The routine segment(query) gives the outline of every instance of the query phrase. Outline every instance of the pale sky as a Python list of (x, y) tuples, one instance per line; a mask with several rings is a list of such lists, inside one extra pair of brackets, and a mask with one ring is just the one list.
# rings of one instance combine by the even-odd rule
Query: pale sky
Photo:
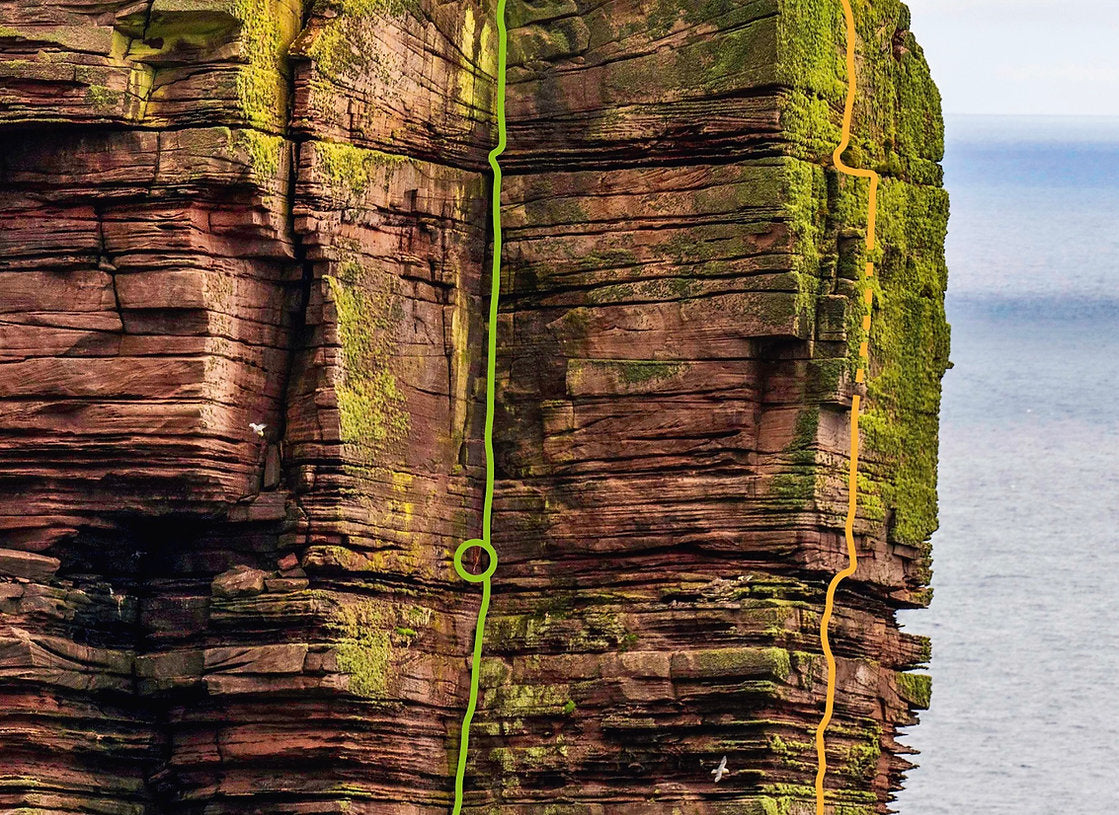
[(1119, 0), (907, 0), (912, 13), (912, 29), (925, 52), (942, 93), (945, 113), (1045, 114), (1054, 115), (1119, 115)]

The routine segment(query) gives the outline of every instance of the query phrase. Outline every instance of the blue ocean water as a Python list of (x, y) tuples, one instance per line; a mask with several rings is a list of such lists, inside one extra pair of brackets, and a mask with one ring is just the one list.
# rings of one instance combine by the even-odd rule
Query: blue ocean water
[(954, 368), (945, 376), (940, 461), (941, 526), (934, 539), (934, 600), (930, 610), (903, 614), (906, 629), (933, 637), (933, 706), (904, 740), (922, 751), (896, 806), (902, 815), (1051, 815), (1058, 812), (1103, 815), (1119, 812), (1119, 400), (1119, 119), (962, 117), (949, 119), (945, 169), (953, 204), (948, 243)]

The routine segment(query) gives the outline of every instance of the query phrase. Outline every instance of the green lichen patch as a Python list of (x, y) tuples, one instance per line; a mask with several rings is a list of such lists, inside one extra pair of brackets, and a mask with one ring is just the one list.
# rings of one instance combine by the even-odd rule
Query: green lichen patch
[(895, 677), (898, 694), (904, 700), (913, 708), (923, 710), (928, 708), (931, 700), (932, 684), (931, 676), (924, 674), (920, 674), (905, 672), (896, 672)]
[(609, 376), (615, 377), (616, 381), (628, 386), (659, 382), (672, 377), (683, 371), (684, 363), (675, 361), (645, 360), (588, 360), (582, 367), (589, 369), (597, 369)]
[(283, 154), (286, 148), (286, 140), (281, 136), (266, 134), (255, 130), (244, 129), (231, 132), (233, 149), (246, 155), (253, 179), (259, 183), (271, 182), (276, 180), (283, 164)]
[(337, 314), (341, 375), (335, 386), (340, 418), (341, 440), (349, 446), (350, 457), (361, 463), (373, 464), (382, 463), (382, 455), (389, 447), (406, 439), (410, 425), (405, 396), (394, 372), (396, 342), (393, 329), (403, 317), (403, 306), (390, 292), (377, 288), (370, 272), (359, 263), (351, 261), (340, 264), (338, 277), (326, 276), (325, 280)]
[(370, 556), (377, 554), (372, 552), (360, 552), (350, 548), (338, 545), (315, 545), (307, 548), (300, 560), (304, 568), (310, 570), (339, 570), (351, 573), (364, 572), (378, 572), (376, 558)]
[(831, 276), (835, 270), (834, 264), (835, 246), (830, 221), (833, 216), (829, 206), (828, 177), (823, 167), (791, 157), (782, 163), (782, 213), (792, 241), (791, 267), (797, 287), (795, 304), (799, 333), (807, 337), (816, 320), (816, 310), (819, 296), (829, 289)]
[(383, 191), (388, 192), (392, 169), (410, 160), (404, 157), (342, 143), (316, 142), (312, 143), (317, 165), (326, 182), (332, 198), (344, 208), (354, 208), (360, 206), (366, 192), (374, 181), (379, 182)]
[(682, 369), (683, 364), (679, 362), (668, 362), (648, 360), (628, 360), (617, 363), (622, 381), (628, 384), (635, 384), (666, 379), (676, 375)]
[(494, 648), (501, 651), (535, 650), (559, 647), (574, 652), (599, 652), (619, 649), (629, 633), (621, 616), (610, 607), (589, 608), (574, 612), (550, 605), (530, 614), (510, 614), (493, 617), (487, 624), (487, 636), (494, 644)]
[(335, 645), (338, 669), (350, 677), (349, 690), (355, 695), (369, 698), (384, 699), (389, 695), (391, 680), (398, 672), (393, 667), (394, 659), (399, 651), (408, 648), (419, 635), (416, 631), (430, 624), (432, 611), (417, 606), (397, 607), (382, 601), (364, 599), (340, 604), (326, 621), (326, 629), (336, 636)]
[(118, 106), (123, 98), (123, 94), (106, 86), (96, 84), (92, 84), (87, 88), (86, 97), (86, 102), (95, 110), (99, 112), (107, 112), (114, 111)]
[(738, 647), (697, 650), (688, 652), (686, 656), (674, 660), (673, 675), (693, 675), (705, 678), (718, 677), (761, 677), (782, 681), (788, 680), (792, 670), (789, 652), (782, 648), (773, 647), (765, 648)]
[[(585, 299), (588, 304), (601, 304), (631, 302), (679, 300), (694, 296), (702, 290), (702, 284), (693, 277), (679, 276), (613, 284), (598, 287), (588, 292)], [(591, 260), (587, 258), (584, 262)]]
[(892, 539), (922, 549), (937, 526), (936, 503), (940, 384), (948, 363), (949, 331), (942, 303), (947, 277), (943, 249), (947, 226), (947, 197), (943, 190), (886, 179), (880, 188), (879, 233), (884, 249), (877, 273), (878, 295), (871, 328), (871, 374), (868, 380), (868, 403), (862, 422), (865, 444), (870, 458), (885, 462), (887, 466), (879, 471), (878, 491), (885, 506), (896, 508), (890, 531)]
[(510, 29), (508, 64), (512, 66), (525, 65), (534, 62), (555, 60), (574, 56), (584, 53), (590, 44), (590, 31), (586, 23), (580, 16), (572, 15), (549, 20), (542, 25), (524, 25)]
[(777, 55), (779, 78), (787, 87), (801, 89), (840, 107), (846, 94), (846, 87), (842, 6), (835, 0), (779, 0), (778, 6)]
[(770, 496), (799, 509), (809, 504), (815, 497), (819, 481), (824, 475), (818, 463), (818, 447), (817, 438), (820, 416), (818, 407), (811, 406), (799, 413), (795, 422), (793, 436), (782, 454), (783, 470), (773, 477), (769, 486)]
[[(939, 184), (940, 170), (935, 164), (943, 155), (943, 122), (938, 94), (922, 51), (908, 31), (909, 12), (900, 0), (855, 0), (853, 7), (857, 27), (856, 64), (858, 89), (850, 150), (845, 157), (849, 165), (869, 167), (883, 173), (923, 183)], [(847, 83), (845, 59), (846, 38), (841, 5), (833, 0), (779, 0), (777, 48), (780, 82), (787, 89), (779, 100), (782, 128), (789, 135), (792, 154), (825, 164), (836, 146)]]
[[(767, 783), (760, 786), (760, 791), (766, 795), (770, 801), (765, 811), (767, 815), (809, 815), (814, 812), (815, 788), (810, 785), (786, 783)], [(874, 815), (877, 811), (877, 795), (872, 792), (854, 790), (844, 787), (827, 793), (827, 802), (829, 810), (837, 815)]]
[(371, 601), (362, 601), (354, 604), (341, 606), (327, 624), (327, 628), (338, 635), (336, 650), (338, 668), (350, 676), (350, 691), (356, 695), (381, 699), (386, 695), (390, 674), (393, 652), (392, 640), (385, 628), (387, 615), (385, 606)]
[(235, 70), (232, 85), (241, 117), (250, 127), (273, 133), (283, 132), (287, 122), (289, 77), (288, 50), (302, 23), (302, 0), (166, 0), (154, 4), (147, 10), (122, 16), (115, 21), (112, 46), (114, 55), (128, 59), (135, 66), (146, 66), (153, 70), (163, 65), (181, 65), (185, 54), (195, 55), (202, 62), (224, 54), (229, 45), (235, 48)]
[(240, 53), (244, 62), (237, 74), (236, 86), (242, 114), (252, 127), (274, 132), (282, 128), (286, 118), (288, 104), (287, 51), (301, 24), (301, 4), (290, 0), (232, 0), (231, 12), (240, 24), (238, 41)]
[(340, 0), (340, 9), (342, 14), (363, 18), (371, 18), (377, 16), (399, 17), (408, 13), (416, 13), (419, 9), (418, 0)]
[(840, 771), (854, 779), (865, 780), (872, 780), (875, 776), (883, 752), (879, 739), (872, 734), (870, 738), (864, 742), (852, 744), (846, 747), (845, 754), (838, 766)]
[(504, 716), (516, 718), (540, 715), (553, 716), (563, 711), (570, 700), (569, 695), (570, 688), (565, 684), (557, 685), (508, 683), (484, 691), (483, 702), (486, 708), (491, 709)]
[(315, 61), (319, 73), (328, 81), (348, 74), (364, 73), (388, 80), (387, 53), (379, 41), (384, 21), (416, 13), (419, 7), (417, 0), (335, 0), (325, 5), (332, 6), (335, 13), (327, 18), (307, 50), (307, 55)]
[(812, 769), (816, 766), (815, 744), (809, 741), (802, 741), (791, 739), (784, 739), (778, 735), (770, 735), (766, 741), (771, 755), (776, 756), (782, 766), (794, 770), (803, 771)]
[[(860, 512), (868, 521), (884, 523), (891, 539), (923, 549), (937, 522), (935, 489), (940, 381), (947, 364), (948, 331), (942, 307), (946, 275), (943, 250), (948, 202), (933, 162), (942, 155), (942, 129), (938, 98), (922, 55), (906, 32), (908, 21), (904, 6), (894, 0), (855, 2), (857, 83), (859, 90), (847, 163), (883, 172), (878, 201), (877, 249), (868, 255), (863, 245), (869, 208), (869, 183), (837, 173), (831, 166), (846, 89), (845, 38), (841, 5), (833, 0), (780, 0), (778, 50), (785, 89), (779, 97), (782, 127), (798, 160), (789, 171), (789, 222), (796, 240), (796, 268), (802, 282), (798, 296), (806, 320), (818, 293), (848, 297), (845, 315), (828, 313), (830, 338), (845, 327), (847, 346), (843, 367), (834, 359), (814, 359), (812, 393), (820, 399), (834, 399), (858, 369), (863, 315), (871, 311), (860, 296), (868, 286), (873, 294), (868, 393), (861, 422), (864, 453), (860, 469)], [(783, 478), (777, 486), (790, 498), (809, 491), (808, 472)], [(877, 274), (870, 280), (865, 275), (866, 260), (874, 261)]]
[(192, 2), (179, 3), (167, 2), (153, 3), (150, 14), (139, 12), (116, 20), (116, 29), (134, 40), (130, 55), (136, 57), (147, 53), (153, 56), (179, 51), (187, 47), (202, 51), (212, 51), (236, 39), (243, 24), (236, 3)]
[(840, 122), (835, 110), (829, 100), (809, 93), (801, 88), (794, 88), (780, 94), (777, 101), (782, 130), (791, 145), (789, 150), (794, 156), (816, 163), (823, 163), (839, 143), (841, 132)]

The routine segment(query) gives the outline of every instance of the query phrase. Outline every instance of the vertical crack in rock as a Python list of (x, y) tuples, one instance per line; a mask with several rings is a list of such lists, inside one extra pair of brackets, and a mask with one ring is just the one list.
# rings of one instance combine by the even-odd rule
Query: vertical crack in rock
[(126, 330), (116, 278), (116, 268), (106, 247), (103, 220), (103, 214), (98, 207), (94, 205), (94, 215), (97, 221), (98, 250), (97, 255), (97, 268), (109, 275), (112, 291), (114, 308), (120, 322), (120, 333), (125, 334)]

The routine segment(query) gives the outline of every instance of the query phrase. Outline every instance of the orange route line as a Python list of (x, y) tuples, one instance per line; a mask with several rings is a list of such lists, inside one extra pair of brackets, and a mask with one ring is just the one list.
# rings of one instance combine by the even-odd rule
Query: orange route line
[[(848, 482), (848, 506), (844, 530), (849, 564), (832, 578), (827, 589), (825, 605), (820, 624), (822, 650), (827, 663), (827, 681), (825, 710), (816, 731), (815, 739), (818, 763), (815, 785), (817, 815), (825, 815), (824, 781), (827, 769), (825, 734), (833, 716), (836, 690), (836, 665), (829, 638), (829, 626), (834, 611), (835, 597), (839, 584), (857, 570), (858, 560), (853, 531), (857, 510), (857, 481), (859, 454), (860, 395), (856, 393), (852, 398), (850, 425), (850, 460)], [(849, 146), (856, 88), (855, 47), (856, 34), (854, 16), (850, 0), (842, 0), (846, 26), (846, 65), (848, 80), (840, 143), (833, 153), (834, 165), (840, 173), (870, 180), (866, 242), (867, 252), (873, 252), (875, 245), (877, 198), (879, 175), (871, 170), (850, 167), (843, 162), (842, 154)], [(869, 311), (863, 317), (862, 328), (866, 337), (859, 347), (859, 363), (854, 382), (865, 383), (869, 354), (868, 342), (871, 319)], [(874, 274), (873, 262), (868, 260), (865, 267), (864, 301), (868, 307), (874, 300), (870, 282)]]

